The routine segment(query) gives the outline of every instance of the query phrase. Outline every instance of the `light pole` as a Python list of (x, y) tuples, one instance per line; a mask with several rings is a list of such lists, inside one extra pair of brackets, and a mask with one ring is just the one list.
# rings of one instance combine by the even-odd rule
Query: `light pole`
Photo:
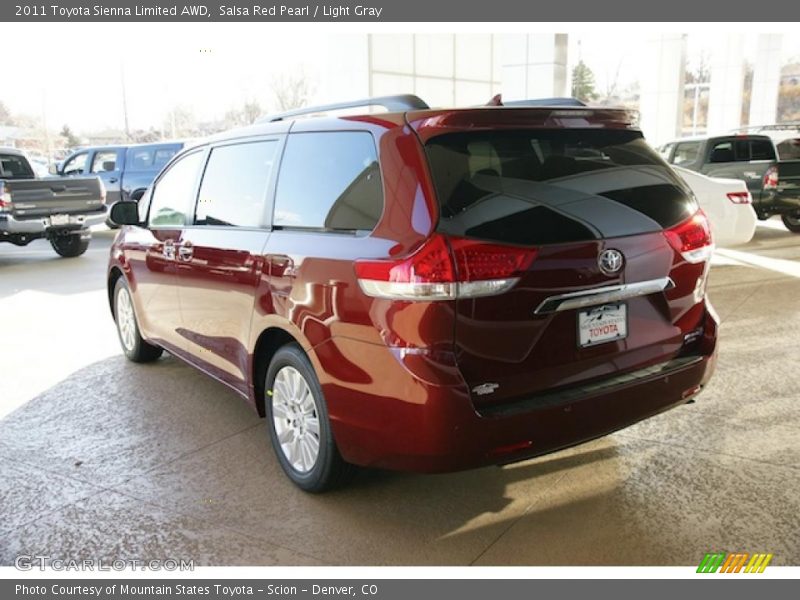
[(124, 128), (126, 139), (129, 142), (131, 138), (129, 127), (127, 99), (125, 76), (124, 61), (120, 61), (121, 88), (122, 94), (122, 104), (124, 123)]

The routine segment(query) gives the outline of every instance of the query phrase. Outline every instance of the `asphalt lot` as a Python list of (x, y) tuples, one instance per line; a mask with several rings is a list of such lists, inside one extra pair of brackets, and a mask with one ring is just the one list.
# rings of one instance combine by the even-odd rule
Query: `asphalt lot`
[(433, 476), (368, 471), (361, 473), (350, 488), (322, 496), (304, 495), (283, 476), (270, 448), (262, 421), (231, 391), (168, 356), (152, 365), (135, 365), (123, 359), (108, 310), (103, 272), (112, 232), (98, 233), (85, 257), (60, 260), (43, 241), (22, 249), (0, 244), (0, 565), (10, 565), (18, 554), (46, 554), (55, 558), (176, 558), (214, 565), (418, 564), (477, 565), (696, 565), (707, 551), (774, 552), (773, 564), (800, 564), (800, 340), (800, 310), (800, 238), (773, 221), (760, 225), (752, 242), (741, 249), (720, 251), (710, 278), (710, 297), (722, 319), (718, 373), (695, 404), (681, 407), (609, 437), (562, 452), (512, 466)]

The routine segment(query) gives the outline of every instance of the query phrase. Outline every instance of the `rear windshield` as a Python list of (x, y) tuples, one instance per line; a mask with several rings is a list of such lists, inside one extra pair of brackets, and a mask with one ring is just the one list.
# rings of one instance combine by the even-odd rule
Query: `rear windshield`
[(794, 138), (785, 140), (777, 144), (777, 148), (780, 160), (800, 160), (800, 138)]
[(0, 179), (31, 179), (35, 177), (33, 171), (25, 158), (21, 156), (12, 154), (0, 154)]
[(454, 235), (528, 245), (583, 241), (657, 231), (676, 224), (696, 210), (695, 201), (685, 184), (644, 140), (639, 132), (627, 130), (561, 129), (557, 130), (472, 132), (441, 135), (427, 142), (427, 151), (440, 205), (440, 230)]

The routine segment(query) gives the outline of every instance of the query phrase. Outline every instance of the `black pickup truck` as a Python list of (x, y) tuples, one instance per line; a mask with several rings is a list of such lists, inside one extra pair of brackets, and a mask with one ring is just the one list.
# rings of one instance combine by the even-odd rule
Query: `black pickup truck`
[(62, 257), (74, 257), (83, 254), (88, 248), (91, 238), (90, 226), (106, 220), (105, 191), (102, 183), (98, 177), (75, 178), (70, 179), (48, 178), (36, 179), (33, 170), (24, 154), (14, 149), (0, 148), (0, 242), (7, 242), (20, 246), (24, 246), (37, 239), (47, 238), (56, 252)]
[(753, 199), (753, 207), (759, 219), (764, 220), (774, 215), (780, 215), (785, 226), (794, 233), (800, 233), (800, 132), (792, 126), (766, 126), (758, 129), (769, 134), (739, 133), (719, 136), (686, 138), (668, 143), (660, 149), (663, 156), (672, 164), (703, 173), (707, 176), (743, 180), (747, 185)]

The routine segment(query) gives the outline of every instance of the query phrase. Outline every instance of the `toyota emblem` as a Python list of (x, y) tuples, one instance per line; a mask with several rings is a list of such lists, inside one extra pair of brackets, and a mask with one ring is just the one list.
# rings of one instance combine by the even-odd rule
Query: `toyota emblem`
[(612, 275), (618, 273), (622, 268), (624, 260), (622, 253), (615, 249), (608, 249), (599, 254), (598, 261), (599, 268), (602, 272), (608, 275)]

